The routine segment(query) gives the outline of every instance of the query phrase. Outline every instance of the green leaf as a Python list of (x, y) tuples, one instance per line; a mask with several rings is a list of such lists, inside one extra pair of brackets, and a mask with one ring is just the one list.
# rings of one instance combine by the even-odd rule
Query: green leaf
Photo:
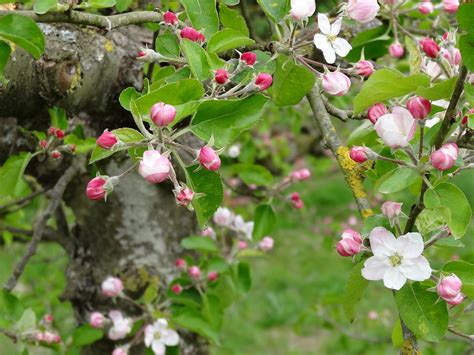
[(401, 348), (403, 344), (403, 333), (400, 320), (398, 319), (397, 319), (392, 329), (391, 337), (392, 341), (392, 344), (394, 348)]
[(266, 168), (264, 166), (252, 164), (236, 164), (232, 166), (232, 170), (236, 172), (241, 179), (248, 185), (254, 184), (258, 186), (270, 186), (273, 182), (273, 177), (270, 171)]
[(178, 325), (182, 327), (198, 334), (208, 339), (217, 345), (219, 342), (218, 333), (200, 313), (193, 309), (186, 307), (181, 310), (172, 318), (174, 322)]
[(290, 9), (290, 0), (257, 0), (257, 2), (263, 10), (268, 17), (274, 21), (272, 22), (278, 23), (282, 21), (289, 13)]
[(85, 324), (75, 329), (73, 336), (73, 345), (78, 346), (83, 346), (94, 343), (102, 338), (104, 334), (102, 329), (94, 328), (87, 324)]
[(205, 318), (207, 319), (214, 329), (219, 330), (222, 324), (224, 312), (222, 307), (218, 296), (210, 294), (203, 294), (202, 299), (203, 297), (203, 308), (202, 312)]
[(275, 103), (279, 106), (297, 105), (313, 87), (315, 83), (315, 75), (305, 67), (297, 64), (293, 59), (285, 55), (279, 55), (276, 61), (276, 70), (272, 90), (275, 101)]
[(374, 72), (364, 84), (360, 92), (354, 99), (354, 113), (358, 114), (376, 103), (385, 101), (391, 98), (403, 96), (411, 93), (417, 90), (418, 86), (427, 87), (430, 85), (430, 80), (428, 76), (424, 74), (417, 74), (409, 76), (405, 76), (399, 71), (392, 69), (382, 69)]
[(18, 155), (14, 155), (9, 157), (8, 159), (0, 169), (0, 198), (7, 196), (14, 197), (18, 197), (20, 193), (22, 178), (25, 170), (32, 157), (31, 153), (22, 152)]
[(155, 50), (162, 55), (167, 57), (176, 58), (180, 57), (180, 51), (179, 44), (177, 38), (175, 34), (168, 30), (157, 37), (155, 44)]
[(197, 43), (191, 41), (187, 39), (184, 39), (181, 44), (184, 53), (187, 60), (192, 73), (198, 80), (202, 81), (210, 77), (211, 73), (210, 70), (210, 66), (207, 54), (205, 50)]
[(4, 69), (7, 63), (11, 53), (11, 48), (9, 44), (1, 40), (0, 41), (0, 87), (2, 86), (2, 82), (4, 77)]
[(459, 28), (466, 31), (473, 31), (474, 29), (474, 4), (472, 3), (462, 3), (457, 12), (457, 19)]
[(219, 24), (217, 12), (216, 7), (216, 0), (180, 0), (185, 9), (189, 19), (195, 28), (202, 31), (207, 38), (208, 38), (218, 31)]
[(44, 51), (44, 46), (45, 40), (43, 34), (35, 22), (35, 21), (27, 17), (15, 14), (11, 14), (0, 17), (0, 37), (6, 39), (15, 43), (30, 53), (34, 58), (38, 59)]
[(366, 144), (367, 146), (367, 141), (368, 141), (367, 137), (372, 134), (372, 135), (376, 134), (374, 129), (374, 125), (368, 120), (366, 120), (359, 125), (358, 126), (354, 131), (352, 131), (348, 138), (347, 143), (348, 146), (352, 146)]
[(96, 8), (94, 9), (108, 8), (112, 7), (116, 5), (116, 1), (114, 0), (90, 0), (86, 2), (85, 2), (83, 6), (86, 8)]
[[(134, 129), (130, 128), (121, 128), (110, 131), (117, 136), (122, 143), (132, 143), (139, 142), (144, 140), (144, 136), (138, 131)], [(91, 164), (108, 157), (116, 153), (116, 152), (123, 151), (129, 148), (125, 146), (112, 150), (107, 150), (100, 147), (96, 146), (93, 151), (90, 159), (89, 164)]]
[(415, 170), (407, 167), (403, 167), (391, 171), (382, 177), (383, 181), (379, 187), (378, 192), (386, 194), (397, 192), (405, 189), (414, 184), (417, 180), (421, 179), (420, 174)]
[(16, 321), (20, 318), (23, 313), (23, 307), (19, 299), (15, 296), (9, 292), (1, 289), (0, 294), (0, 326), (8, 328), (12, 325), (12, 322)]
[(436, 84), (431, 87), (419, 87), (415, 92), (415, 94), (423, 97), (429, 100), (434, 100), (449, 99), (452, 95), (457, 81), (457, 77), (453, 77)]
[(199, 166), (195, 165), (186, 168), (187, 174), (187, 185), (196, 193), (204, 194), (203, 196), (194, 198), (192, 202), (192, 205), (195, 211), (198, 222), (201, 227), (204, 228), (208, 220), (214, 213), (221, 204), (223, 199), (223, 188), (221, 179), (218, 173), (204, 169), (196, 170)]
[(35, 328), (36, 328), (36, 315), (32, 309), (28, 307), (23, 313), (21, 317), (18, 321), (16, 325), (16, 329), (18, 332), (22, 332), (31, 331)]
[(466, 66), (469, 71), (474, 71), (474, 31), (473, 31), (460, 37), (458, 46), (460, 50), (462, 56), (463, 62)]
[(351, 323), (354, 321), (356, 313), (358, 303), (362, 297), (368, 285), (368, 280), (362, 277), (361, 271), (364, 265), (364, 262), (360, 262), (352, 268), (342, 300), (342, 305), (346, 316)]
[(119, 13), (125, 12), (133, 3), (134, 0), (117, 0), (116, 3), (116, 8)]
[(65, 110), (59, 107), (53, 107), (48, 109), (49, 114), (51, 119), (51, 125), (56, 128), (58, 128), (62, 130), (66, 130), (68, 127), (68, 121), (67, 116)]
[(131, 102), (139, 98), (140, 97), (140, 93), (133, 87), (128, 87), (122, 91), (119, 97), (119, 102), (124, 109), (128, 111), (131, 111)]
[(418, 230), (422, 235), (426, 235), (433, 231), (438, 230), (445, 225), (446, 221), (450, 219), (451, 214), (448, 208), (444, 207), (438, 207), (434, 209), (425, 208), (419, 215), (416, 220), (415, 224)]
[(48, 12), (49, 11), (56, 9), (58, 5), (58, 1), (56, 0), (35, 0), (33, 9), (36, 14), (44, 14)]
[(446, 303), (442, 302), (438, 302), (438, 296), (436, 292), (430, 292), (418, 283), (411, 284), (407, 283), (400, 291), (396, 292), (395, 299), (400, 316), (409, 329), (415, 334), (417, 338), (433, 342), (439, 341), (444, 335), (448, 326), (448, 312)]
[(251, 39), (244, 35), (240, 32), (232, 29), (224, 29), (215, 33), (209, 40), (207, 48), (209, 52), (221, 53), (229, 50), (253, 44), (254, 40)]
[(216, 146), (223, 147), (231, 143), (244, 131), (253, 126), (260, 118), (264, 106), (268, 99), (262, 95), (254, 95), (247, 98), (238, 100), (218, 100), (206, 101), (200, 104), (194, 117), (191, 126), (192, 132), (200, 138), (207, 141), (214, 136)]
[(239, 32), (243, 35), (247, 37), (249, 36), (249, 30), (246, 23), (245, 19), (240, 15), (239, 11), (231, 9), (221, 3), (219, 5), (219, 14), (221, 23), (224, 28), (229, 28), (235, 30)]
[(443, 207), (447, 208), (450, 212), (450, 218), (445, 221), (448, 225), (452, 234), (456, 239), (463, 237), (471, 221), (471, 217), (472, 213), (470, 205), (463, 191), (453, 184), (447, 183), (438, 184), (434, 189), (427, 190), (424, 196), (424, 202), (426, 207), (432, 209)]
[(469, 263), (465, 261), (460, 260), (458, 261), (452, 261), (447, 263), (443, 266), (442, 271), (446, 273), (453, 273), (457, 275), (461, 280), (463, 284), (462, 287), (462, 291), (467, 297), (474, 298), (474, 264)]
[(421, 66), (422, 62), (420, 51), (418, 46), (417, 45), (410, 37), (406, 36), (405, 39), (405, 43), (408, 53), (410, 69), (410, 74), (416, 74), (420, 73)]
[(252, 282), (251, 276), (250, 265), (249, 264), (244, 262), (240, 262), (238, 265), (237, 272), (237, 280), (236, 285), (239, 290), (240, 291), (244, 293), (248, 292), (251, 288)]
[(186, 249), (195, 250), (203, 252), (217, 252), (218, 250), (215, 241), (210, 238), (201, 236), (191, 236), (193, 237), (188, 237), (182, 240), (181, 242), (181, 246)]
[(265, 236), (271, 235), (275, 227), (276, 221), (276, 215), (271, 205), (267, 204), (261, 204), (256, 208), (254, 220), (255, 223), (253, 231), (253, 239), (258, 240)]
[(351, 41), (352, 47), (357, 47), (371, 42), (390, 39), (390, 38), (387, 34), (387, 25), (383, 25), (378, 27), (374, 28), (358, 33)]

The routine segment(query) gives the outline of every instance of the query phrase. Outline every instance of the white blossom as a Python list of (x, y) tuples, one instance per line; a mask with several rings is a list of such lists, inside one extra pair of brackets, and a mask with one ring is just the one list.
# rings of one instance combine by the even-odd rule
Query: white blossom
[(335, 22), (331, 25), (328, 18), (325, 14), (319, 13), (318, 16), (318, 25), (322, 34), (315, 34), (314, 41), (315, 46), (322, 51), (326, 62), (330, 64), (334, 63), (336, 59), (336, 54), (342, 57), (346, 56), (352, 48), (350, 44), (345, 39), (337, 37), (340, 31), (342, 23), (342, 17), (337, 18)]
[(146, 346), (149, 347), (151, 346), (153, 352), (157, 355), (164, 355), (166, 352), (166, 346), (174, 346), (178, 345), (179, 341), (179, 337), (178, 333), (174, 330), (168, 328), (168, 324), (165, 319), (161, 318), (156, 321), (151, 325), (146, 326), (145, 330), (145, 334), (144, 341)]

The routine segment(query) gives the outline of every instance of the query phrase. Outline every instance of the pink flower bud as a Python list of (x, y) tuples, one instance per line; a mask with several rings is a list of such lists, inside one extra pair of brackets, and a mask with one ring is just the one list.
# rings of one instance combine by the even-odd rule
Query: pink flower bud
[(359, 75), (364, 77), (368, 77), (373, 74), (374, 70), (374, 68), (373, 64), (369, 61), (365, 60), (361, 60), (355, 65), (356, 73)]
[(201, 271), (199, 267), (195, 266), (191, 266), (188, 270), (188, 274), (192, 279), (197, 280), (199, 279), (201, 275)]
[(258, 245), (261, 250), (266, 252), (272, 250), (274, 246), (274, 241), (272, 237), (266, 236), (260, 241)]
[(57, 128), (53, 127), (49, 127), (47, 132), (48, 134), (48, 135), (52, 136), (56, 136), (55, 135)]
[(43, 332), (41, 336), (37, 335), (36, 338), (38, 341), (40, 337), (42, 339), (39, 341), (42, 341), (48, 344), (59, 343), (61, 342), (61, 339), (59, 335), (51, 332), (46, 331), (44, 332)]
[(171, 291), (176, 294), (180, 294), (181, 293), (183, 289), (181, 285), (179, 284), (175, 284), (171, 286)]
[(463, 301), (464, 297), (461, 292), (462, 284), (461, 280), (454, 274), (449, 275), (451, 276), (444, 277), (440, 280), (437, 286), (437, 291), (439, 296), (450, 304), (453, 305), (457, 305)]
[(357, 231), (350, 229), (345, 229), (341, 237), (342, 239), (337, 243), (336, 248), (337, 252), (342, 256), (346, 257), (355, 255), (359, 253), (361, 249), (362, 244), (362, 240), (361, 236)]
[(216, 234), (213, 228), (212, 227), (208, 227), (204, 229), (203, 229), (200, 234), (204, 237), (208, 237), (215, 238)]
[(359, 163), (363, 163), (368, 160), (368, 158), (366, 154), (366, 148), (361, 146), (356, 146), (352, 147), (349, 154), (351, 159), (356, 162)]
[(419, 4), (418, 7), (419, 12), (424, 15), (431, 14), (434, 10), (434, 6), (431, 2), (430, 0), (425, 0)]
[(212, 148), (208, 146), (205, 146), (200, 149), (198, 159), (201, 165), (205, 167), (208, 170), (214, 171), (219, 169), (221, 165), (221, 161), (219, 157), (216, 152)]
[(351, 82), (349, 78), (344, 74), (340, 72), (330, 72), (323, 75), (322, 84), (324, 90), (329, 94), (335, 96), (342, 96), (346, 94), (351, 86)]
[(139, 51), (137, 55), (137, 58), (141, 58), (146, 56), (148, 54), (144, 51)]
[(104, 149), (112, 149), (113, 146), (118, 143), (118, 139), (116, 135), (106, 129), (98, 138), (95, 143), (100, 147)]
[(431, 111), (431, 105), (430, 101), (422, 97), (418, 96), (414, 96), (408, 100), (406, 106), (407, 108), (415, 119), (423, 119), (427, 117)]
[(246, 241), (240, 240), (238, 242), (238, 248), (241, 250), (243, 250), (247, 248), (248, 247), (248, 243)]
[(381, 208), (383, 215), (390, 219), (393, 219), (397, 217), (401, 212), (402, 203), (400, 203), (392, 201), (386, 201), (382, 206)]
[(458, 156), (458, 146), (454, 143), (447, 143), (449, 144), (444, 144), (441, 148), (432, 153), (430, 157), (430, 161), (433, 167), (441, 171), (447, 170), (453, 167)]
[(178, 19), (175, 13), (171, 12), (172, 11), (167, 11), (167, 12), (163, 14), (163, 18), (165, 23), (169, 25), (174, 25), (178, 23)]
[(89, 322), (90, 326), (94, 328), (102, 328), (104, 325), (104, 316), (102, 313), (98, 312), (94, 312), (90, 314)]
[(51, 157), (52, 158), (56, 160), (61, 158), (62, 156), (61, 152), (60, 152), (57, 150), (53, 150), (50, 155)]
[(124, 288), (122, 281), (118, 278), (114, 277), (108, 277), (108, 278), (104, 280), (101, 286), (101, 291), (104, 296), (109, 297), (115, 297), (119, 296), (122, 292)]
[(77, 146), (74, 144), (69, 144), (68, 147), (69, 151), (73, 154), (75, 153)]
[(350, 17), (355, 20), (362, 23), (366, 23), (372, 21), (376, 16), (380, 8), (376, 0), (349, 0), (347, 8), (347, 12)]
[(194, 196), (194, 192), (189, 188), (188, 187), (184, 187), (177, 193), (176, 198), (178, 204), (184, 206), (188, 206), (192, 201)]
[(449, 32), (447, 31), (443, 34), (442, 39), (444, 41), (448, 41), (449, 37)]
[(39, 145), (42, 149), (46, 149), (48, 146), (48, 141), (46, 140), (41, 140), (39, 141)]
[(217, 281), (218, 277), (218, 273), (215, 271), (213, 271), (208, 273), (207, 278), (209, 282), (213, 282)]
[(388, 111), (386, 107), (383, 103), (378, 103), (369, 108), (368, 113), (368, 119), (374, 124), (377, 122), (378, 118), (388, 113)]
[(443, 10), (449, 13), (456, 13), (458, 9), (459, 5), (459, 0), (443, 0)]
[(183, 270), (187, 268), (186, 267), (187, 265), (185, 260), (181, 258), (177, 258), (175, 262), (175, 266), (179, 269)]
[(42, 319), (42, 322), (45, 324), (53, 324), (51, 323), (55, 320), (54, 319), (53, 315), (49, 314), (45, 314)]
[(55, 137), (59, 139), (63, 139), (65, 136), (64, 130), (63, 132), (61, 129), (56, 129), (55, 134), (54, 132)]
[(303, 181), (308, 180), (311, 176), (311, 172), (307, 169), (299, 169), (301, 170), (296, 170), (292, 172), (291, 171), (290, 177), (292, 180), (297, 181)]
[(424, 38), (424, 39), (420, 41), (420, 44), (424, 53), (429, 57), (431, 58), (435, 58), (438, 56), (440, 49), (438, 45), (435, 41), (430, 38)]
[(230, 226), (233, 222), (235, 218), (234, 214), (228, 209), (226, 208), (219, 207), (215, 213), (214, 212), (213, 220), (217, 225), (226, 227)]
[(39, 332), (35, 334), (35, 340), (39, 342), (45, 341), (44, 340), (44, 334), (41, 332)]
[(404, 52), (404, 48), (398, 43), (392, 43), (389, 48), (389, 54), (394, 58), (400, 58), (403, 56)]
[(291, 6), (290, 13), (291, 17), (297, 20), (304, 20), (313, 15), (316, 9), (316, 1), (314, 0), (291, 0)]
[(160, 183), (167, 179), (169, 175), (171, 167), (171, 164), (167, 157), (161, 155), (159, 151), (153, 150), (144, 151), (143, 158), (139, 164), (139, 171), (140, 175), (148, 181), (155, 184)]
[(205, 38), (204, 35), (195, 29), (191, 27), (184, 27), (180, 32), (180, 37), (188, 39), (194, 42), (200, 41), (201, 42), (205, 42)]
[(459, 65), (459, 64), (461, 61), (461, 54), (458, 48), (452, 48), (452, 50), (451, 51), (445, 50), (443, 50), (442, 54), (444, 58), (448, 61), (450, 65)]
[(126, 355), (128, 354), (127, 350), (126, 350), (122, 348), (115, 348), (112, 353), (112, 355)]
[(152, 120), (157, 126), (162, 127), (166, 126), (173, 122), (176, 116), (176, 109), (174, 106), (170, 105), (160, 102), (161, 103), (154, 104), (151, 109), (150, 116)]
[(104, 187), (106, 184), (108, 180), (104, 177), (98, 176), (89, 181), (88, 185), (87, 186), (86, 193), (87, 197), (91, 200), (100, 200), (104, 198), (106, 196), (107, 192), (105, 188)]
[(215, 73), (215, 82), (221, 85), (227, 83), (229, 76), (229, 74), (227, 70), (223, 69), (217, 69)]
[(273, 79), (271, 75), (267, 73), (261, 73), (259, 74), (258, 74), (255, 80), (255, 85), (258, 86), (259, 90), (262, 91), (266, 90), (268, 88), (272, 85)]
[(299, 193), (298, 192), (294, 192), (290, 195), (290, 199), (292, 203), (293, 208), (298, 209), (302, 209), (304, 206), (304, 202), (300, 197)]
[(240, 60), (244, 62), (249, 66), (253, 66), (256, 62), (257, 57), (255, 53), (251, 52), (245, 52), (241, 54), (240, 59)]

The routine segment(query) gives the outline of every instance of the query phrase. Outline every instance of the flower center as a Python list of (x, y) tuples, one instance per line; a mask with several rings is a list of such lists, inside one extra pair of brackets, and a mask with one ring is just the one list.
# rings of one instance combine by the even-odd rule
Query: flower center
[(337, 38), (337, 36), (333, 35), (328, 35), (327, 37), (330, 42), (334, 42)]
[(396, 253), (388, 258), (392, 266), (395, 267), (401, 265), (401, 264), (403, 257), (401, 256), (397, 253)]

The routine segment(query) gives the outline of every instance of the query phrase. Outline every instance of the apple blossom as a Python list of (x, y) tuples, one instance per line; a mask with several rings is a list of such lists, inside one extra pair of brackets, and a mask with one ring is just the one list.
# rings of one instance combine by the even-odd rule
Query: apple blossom
[(323, 75), (322, 84), (323, 89), (329, 94), (335, 96), (342, 96), (346, 94), (351, 86), (351, 82), (349, 78), (344, 74), (336, 71), (337, 72), (330, 72)]
[(56, 159), (56, 160), (61, 158), (62, 156), (61, 152), (60, 152), (57, 150), (53, 150), (50, 155), (51, 155), (51, 158)]
[(41, 322), (41, 323), (51, 325), (54, 320), (54, 319), (53, 315), (49, 314), (46, 314), (42, 317)]
[(326, 14), (318, 13), (318, 25), (322, 34), (318, 33), (314, 35), (314, 43), (317, 48), (321, 50), (327, 63), (331, 64), (336, 61), (336, 54), (344, 58), (349, 53), (352, 48), (350, 44), (345, 39), (337, 37), (340, 31), (342, 23), (342, 17), (338, 17), (335, 22), (331, 25)]
[(415, 281), (423, 281), (430, 278), (432, 271), (428, 261), (425, 257), (421, 255), (424, 249), (424, 243), (421, 234), (417, 233), (408, 233), (396, 239), (392, 233), (382, 227), (376, 227), (369, 233), (370, 246), (374, 255), (366, 260), (362, 271), (362, 275), (365, 279), (374, 281), (383, 280), (385, 287), (397, 290), (401, 289), (408, 279)]
[(56, 129), (54, 133), (55, 137), (59, 139), (63, 139), (65, 136), (65, 135), (64, 131), (60, 129)]
[(201, 274), (201, 271), (199, 267), (197, 266), (191, 266), (188, 270), (188, 274), (191, 278), (196, 280), (200, 278)]
[(448, 61), (450, 65), (454, 66), (455, 65), (459, 65), (461, 61), (461, 54), (459, 49), (457, 48), (452, 48), (451, 51), (447, 50), (442, 50), (442, 54), (444, 58)]
[(160, 102), (153, 105), (150, 113), (150, 117), (155, 124), (160, 127), (164, 127), (172, 123), (176, 116), (176, 109), (174, 106)]
[(184, 206), (188, 206), (192, 201), (194, 197), (194, 192), (188, 187), (184, 186), (178, 191), (176, 195), (176, 199), (178, 204)]
[(443, 299), (449, 304), (454, 306), (460, 304), (464, 300), (464, 296), (461, 292), (462, 284), (461, 280), (454, 274), (452, 274), (449, 276), (441, 278), (437, 286), (437, 291), (439, 296)]
[(443, 0), (443, 10), (449, 13), (456, 13), (458, 9), (459, 5), (459, 0)]
[(291, 0), (291, 7), (290, 14), (294, 19), (299, 20), (304, 20), (313, 15), (316, 9), (316, 4), (315, 0)]
[(426, 74), (427, 74), (433, 79), (438, 78), (441, 74), (442, 70), (438, 63), (435, 62), (430, 60), (426, 57), (425, 57), (423, 62), (422, 63), (422, 68)]
[(216, 237), (216, 234), (213, 228), (212, 227), (208, 227), (204, 229), (203, 229), (200, 234), (204, 237), (209, 237), (213, 239)]
[(214, 171), (219, 169), (221, 165), (221, 161), (218, 154), (215, 151), (215, 150), (208, 146), (205, 146), (200, 149), (198, 156), (198, 159), (201, 165), (208, 170)]
[(389, 55), (395, 58), (400, 58), (402, 57), (404, 53), (404, 49), (400, 44), (396, 42), (397, 43), (392, 43), (389, 47)]
[(298, 192), (293, 192), (290, 197), (290, 199), (292, 202), (293, 207), (297, 209), (302, 209), (304, 206), (304, 202), (301, 198)]
[(304, 168), (305, 169), (294, 170), (296, 171), (291, 172), (290, 177), (293, 181), (303, 181), (307, 180), (311, 177), (311, 173), (308, 169)]
[(348, 0), (347, 10), (349, 17), (362, 23), (366, 23), (372, 21), (376, 16), (380, 8), (376, 0)]
[(100, 147), (107, 150), (111, 149), (118, 143), (118, 139), (116, 135), (106, 129), (98, 138), (95, 143)]
[(430, 14), (434, 11), (434, 7), (433, 3), (429, 0), (423, 0), (418, 6), (418, 10), (421, 14), (425, 15)]
[(218, 278), (218, 272), (214, 271), (212, 271), (208, 273), (207, 277), (208, 281), (213, 282), (215, 282)]
[(254, 221), (246, 222), (240, 215), (236, 215), (234, 219), (231, 228), (238, 232), (242, 233), (247, 239), (251, 240), (252, 238), (253, 231), (254, 227)]
[(458, 155), (458, 146), (454, 143), (447, 143), (449, 144), (444, 144), (441, 148), (433, 152), (430, 157), (430, 162), (433, 167), (441, 171), (447, 170), (453, 167), (457, 159)]
[(380, 117), (375, 124), (375, 129), (378, 135), (384, 142), (388, 146), (392, 148), (399, 148), (408, 146), (415, 133), (416, 127), (416, 122), (409, 111), (401, 107), (394, 107), (391, 114), (386, 114)]
[(244, 62), (249, 66), (253, 66), (256, 62), (257, 57), (255, 53), (251, 52), (245, 52), (240, 55), (240, 60)]
[(382, 103), (377, 103), (369, 108), (368, 113), (367, 115), (369, 120), (374, 124), (375, 124), (380, 117), (388, 113), (387, 107)]
[(233, 222), (235, 217), (233, 213), (228, 209), (224, 207), (219, 207), (213, 216), (213, 220), (217, 225), (221, 226), (226, 227), (230, 226)]
[(439, 55), (440, 48), (436, 42), (430, 38), (425, 38), (419, 42), (422, 48), (424, 53), (429, 57), (431, 58), (435, 58)]
[(110, 178), (106, 177), (98, 176), (89, 181), (89, 182), (86, 189), (86, 193), (87, 197), (91, 200), (100, 200), (104, 198), (105, 198), (106, 194), (107, 194), (106, 185), (109, 179)]
[(176, 259), (175, 264), (176, 267), (183, 270), (187, 268), (186, 267), (187, 265), (185, 260), (181, 258), (177, 258), (179, 259)]
[(414, 96), (407, 101), (406, 106), (406, 107), (410, 112), (415, 119), (423, 119), (427, 117), (431, 111), (431, 105), (430, 101), (420, 96)]
[(272, 237), (266, 236), (258, 244), (260, 249), (264, 251), (270, 251), (272, 250), (274, 245), (274, 241)]
[(241, 250), (243, 250), (247, 248), (248, 247), (248, 243), (245, 241), (239, 240), (238, 243), (238, 248)]
[(178, 18), (176, 14), (170, 11), (168, 11), (163, 14), (163, 16), (164, 22), (168, 25), (176, 25), (178, 22)]
[(109, 339), (113, 340), (113, 341), (125, 338), (127, 334), (131, 332), (132, 328), (132, 320), (128, 318), (124, 318), (121, 312), (116, 310), (111, 310), (108, 315), (112, 322), (112, 327), (109, 329), (108, 334)]
[(179, 335), (175, 330), (168, 328), (168, 323), (164, 318), (160, 318), (151, 325), (146, 325), (144, 333), (144, 342), (147, 347), (151, 347), (154, 354), (159, 355), (164, 355), (166, 352), (166, 346), (174, 346), (178, 345), (179, 341)]
[(232, 144), (228, 149), (227, 153), (230, 158), (235, 158), (239, 157), (241, 150), (241, 148), (239, 144)]
[(167, 157), (161, 154), (156, 150), (148, 150), (144, 152), (143, 157), (139, 164), (139, 171), (140, 175), (148, 181), (155, 184), (160, 183), (167, 179), (169, 175), (171, 168), (171, 164)]
[(359, 75), (364, 77), (368, 77), (373, 74), (374, 70), (374, 68), (373, 64), (369, 61), (365, 60), (361, 60), (355, 65), (356, 73)]
[(54, 136), (57, 130), (57, 128), (55, 127), (49, 127), (47, 131), (48, 135), (53, 136)]
[(362, 243), (362, 238), (360, 234), (356, 231), (352, 229), (345, 229), (341, 237), (342, 238), (337, 244), (336, 249), (338, 253), (342, 256), (346, 257), (355, 255), (359, 253), (361, 249)]
[(49, 144), (47, 140), (40, 140), (39, 142), (39, 146), (43, 149), (46, 149), (47, 148)]
[(273, 79), (271, 75), (267, 73), (259, 73), (255, 79), (255, 85), (260, 89), (258, 90), (263, 91), (270, 87), (272, 85)]
[(227, 83), (229, 76), (229, 74), (227, 70), (223, 69), (217, 69), (215, 73), (214, 80), (215, 78), (216, 83), (222, 85)]
[(107, 297), (115, 297), (119, 296), (122, 292), (124, 288), (122, 281), (118, 278), (110, 276), (107, 278), (102, 282), (101, 289), (102, 294)]
[(58, 334), (47, 331), (42, 332), (36, 333), (35, 338), (37, 341), (44, 342), (48, 344), (58, 344), (61, 342), (61, 338)]
[(349, 154), (351, 159), (356, 162), (359, 163), (363, 163), (368, 160), (368, 158), (366, 152), (366, 148), (361, 146), (356, 146), (352, 147)]
[(402, 203), (400, 203), (392, 201), (387, 201), (382, 205), (381, 210), (384, 216), (385, 216), (389, 219), (392, 220), (400, 215), (401, 211)]
[(181, 39), (182, 38), (188, 39), (194, 42), (199, 42), (197, 41), (204, 42), (205, 42), (205, 38), (204, 35), (195, 29), (191, 27), (184, 27), (180, 32)]
[(128, 353), (126, 349), (122, 348), (118, 347), (120, 348), (115, 348), (112, 353), (112, 355), (128, 355)]
[(181, 285), (179, 284), (175, 284), (171, 286), (171, 291), (176, 294), (180, 294), (181, 293), (183, 289)]
[(90, 314), (89, 322), (90, 326), (94, 328), (102, 328), (104, 325), (104, 316), (102, 313), (98, 312), (94, 312)]

